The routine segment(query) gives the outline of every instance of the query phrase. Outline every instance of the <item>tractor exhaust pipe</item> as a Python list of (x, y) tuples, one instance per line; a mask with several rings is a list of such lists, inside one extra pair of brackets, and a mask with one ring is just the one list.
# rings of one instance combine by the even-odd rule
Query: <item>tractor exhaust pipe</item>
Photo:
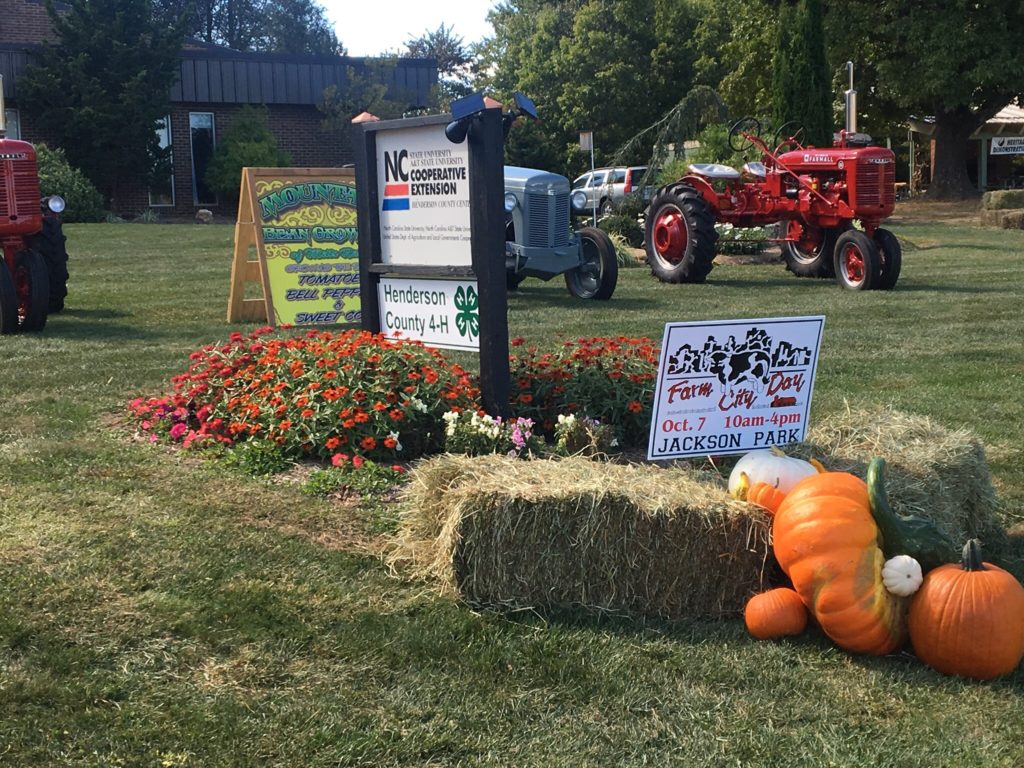
[(0, 139), (4, 138), (6, 131), (6, 119), (3, 86), (3, 76), (0, 74)]
[(854, 87), (853, 62), (848, 60), (847, 68), (849, 79), (849, 88), (844, 92), (845, 112), (845, 129), (847, 136), (857, 132), (857, 93)]

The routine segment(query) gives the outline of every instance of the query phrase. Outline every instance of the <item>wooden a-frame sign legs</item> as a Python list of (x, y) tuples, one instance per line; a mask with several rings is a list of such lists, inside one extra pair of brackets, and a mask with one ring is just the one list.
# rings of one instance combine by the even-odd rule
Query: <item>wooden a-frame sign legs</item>
[[(260, 256), (259, 220), (255, 208), (255, 183), (250, 168), (243, 168), (239, 201), (238, 216), (236, 223), (227, 321), (231, 323), (267, 321), (270, 316), (269, 297), (269, 283), (265, 261)], [(258, 284), (263, 295), (258, 298), (245, 298), (247, 285)]]

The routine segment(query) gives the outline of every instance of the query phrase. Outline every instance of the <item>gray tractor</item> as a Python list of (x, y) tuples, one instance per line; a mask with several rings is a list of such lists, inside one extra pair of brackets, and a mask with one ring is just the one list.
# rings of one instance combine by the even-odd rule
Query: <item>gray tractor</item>
[[(515, 290), (525, 277), (536, 277), (546, 281), (563, 274), (569, 292), (578, 298), (604, 300), (611, 298), (617, 284), (618, 266), (614, 245), (603, 230), (587, 226), (575, 228), (574, 217), (586, 214), (587, 198), (583, 190), (572, 191), (568, 178), (549, 172), (506, 165), (504, 169), (506, 247), (505, 252), (508, 290)], [(536, 108), (526, 96), (515, 93), (515, 107), (503, 115), (505, 135), (519, 116), (537, 118)]]

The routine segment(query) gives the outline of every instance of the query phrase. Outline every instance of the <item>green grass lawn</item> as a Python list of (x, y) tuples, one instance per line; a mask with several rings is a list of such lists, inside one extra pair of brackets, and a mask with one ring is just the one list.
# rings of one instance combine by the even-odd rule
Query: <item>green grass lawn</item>
[[(938, 675), (906, 653), (880, 659), (848, 656), (814, 631), (787, 643), (755, 643), (739, 621), (642, 626), (612, 619), (481, 614), (389, 575), (374, 552), (375, 510), (306, 496), (295, 485), (254, 480), (220, 466), (132, 440), (114, 419), (134, 396), (164, 393), (194, 348), (229, 336), (226, 314), (233, 227), (175, 225), (79, 225), (67, 227), (72, 274), (66, 312), (51, 317), (44, 334), (0, 337), (0, 765), (23, 766), (562, 766), (1020, 766), (1024, 760), (1024, 670), (996, 683), (977, 684)], [(624, 270), (610, 303), (581, 303), (568, 297), (562, 282), (527, 280), (510, 301), (510, 331), (541, 346), (580, 335), (647, 335), (660, 340), (666, 321), (820, 314), (827, 316), (812, 417), (845, 407), (884, 403), (977, 433), (986, 443), (1006, 525), (1017, 526), (1005, 563), (1024, 576), (1024, 338), (1024, 236), (1020, 233), (909, 220), (892, 227), (905, 244), (903, 276), (894, 292), (843, 293), (833, 282), (794, 279), (780, 264), (717, 266), (706, 285), (662, 285), (642, 269)]]

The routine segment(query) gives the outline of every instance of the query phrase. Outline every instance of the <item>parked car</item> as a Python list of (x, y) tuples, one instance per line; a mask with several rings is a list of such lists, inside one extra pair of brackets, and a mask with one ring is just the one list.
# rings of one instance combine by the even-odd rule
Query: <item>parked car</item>
[(647, 172), (647, 166), (621, 166), (615, 167), (599, 168), (578, 177), (572, 184), (572, 190), (583, 190), (587, 195), (587, 208), (596, 208), (601, 214), (609, 214), (620, 204), (625, 196), (639, 192), (645, 205), (649, 202), (653, 187), (652, 179), (644, 183), (644, 177)]

